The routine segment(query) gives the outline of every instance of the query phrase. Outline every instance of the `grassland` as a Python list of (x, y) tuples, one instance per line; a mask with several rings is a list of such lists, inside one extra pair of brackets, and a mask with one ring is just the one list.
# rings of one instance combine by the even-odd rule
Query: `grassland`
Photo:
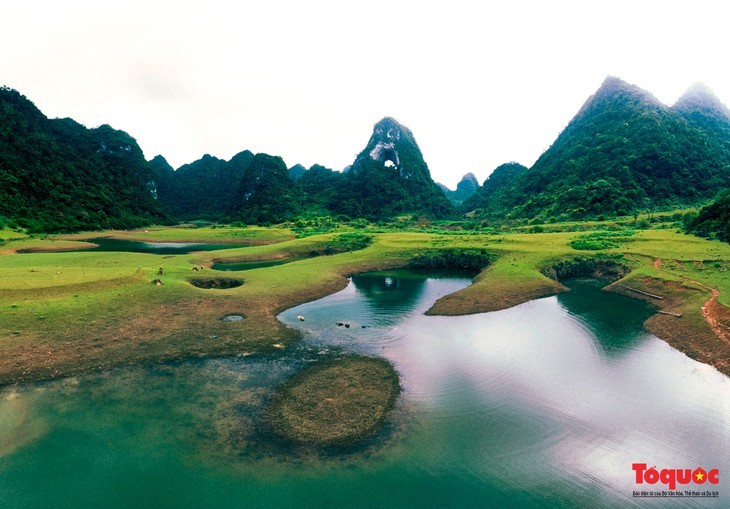
[[(159, 228), (130, 232), (107, 232), (115, 236), (145, 241), (239, 243), (241, 248), (178, 255), (165, 255), (117, 252), (40, 252), (17, 254), (19, 250), (43, 251), (85, 245), (84, 240), (101, 235), (97, 232), (64, 237), (32, 238), (16, 235), (0, 247), (0, 385), (26, 380), (50, 378), (123, 364), (198, 356), (263, 354), (285, 348), (297, 339), (297, 333), (276, 321), (277, 312), (345, 288), (348, 275), (365, 271), (403, 267), (422, 252), (444, 249), (475, 249), (487, 251), (493, 262), (475, 278), (474, 285), (435, 302), (430, 314), (463, 314), (495, 310), (566, 290), (560, 283), (546, 276), (546, 268), (574, 257), (602, 257), (631, 268), (629, 275), (609, 288), (622, 293), (627, 285), (666, 297), (656, 305), (682, 313), (682, 318), (659, 314), (647, 322), (647, 328), (679, 349), (730, 374), (730, 345), (727, 340), (730, 281), (725, 272), (730, 265), (730, 245), (680, 234), (671, 229), (641, 230), (612, 248), (596, 251), (575, 250), (570, 244), (581, 232), (485, 234), (477, 232), (429, 231), (389, 231), (381, 227), (355, 230), (372, 238), (366, 248), (343, 252), (340, 234), (356, 232), (344, 226), (331, 233), (297, 238), (289, 228)], [(233, 262), (289, 259), (292, 263), (237, 272), (222, 272), (209, 269), (215, 260)], [(189, 284), (191, 278), (226, 277), (241, 279), (244, 285), (228, 289), (201, 289)], [(719, 291), (719, 299), (708, 308), (717, 321), (714, 330), (701, 310), (712, 297), (712, 288)], [(244, 315), (240, 322), (221, 322), (226, 314)]]

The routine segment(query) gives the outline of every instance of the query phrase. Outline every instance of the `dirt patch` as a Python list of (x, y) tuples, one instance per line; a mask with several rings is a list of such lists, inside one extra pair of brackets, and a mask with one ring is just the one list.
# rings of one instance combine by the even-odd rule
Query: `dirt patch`
[(189, 280), (190, 284), (198, 288), (209, 289), (227, 289), (239, 287), (243, 285), (244, 281), (240, 279), (230, 278), (197, 278)]
[(308, 366), (291, 378), (276, 394), (267, 412), (268, 419), (275, 431), (284, 438), (306, 444), (328, 446), (345, 446), (354, 444), (379, 430), (392, 410), (400, 392), (400, 387), (397, 373), (387, 360), (356, 355), (351, 355)]
[(703, 316), (717, 336), (730, 346), (730, 308), (719, 303), (718, 299), (720, 292), (716, 289), (707, 287), (712, 292), (712, 297), (705, 302), (701, 309)]

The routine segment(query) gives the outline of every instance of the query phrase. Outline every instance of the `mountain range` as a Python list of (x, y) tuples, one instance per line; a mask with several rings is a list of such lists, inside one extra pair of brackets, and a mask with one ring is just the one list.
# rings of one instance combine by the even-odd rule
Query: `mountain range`
[(135, 227), (147, 224), (199, 218), (257, 223), (285, 222), (302, 214), (327, 214), (379, 220), (403, 215), (453, 219), (465, 215), (479, 219), (525, 218), (535, 220), (582, 219), (634, 214), (644, 210), (692, 205), (707, 202), (730, 184), (730, 112), (706, 86), (694, 85), (671, 107), (663, 104), (646, 91), (610, 76), (586, 102), (559, 136), (530, 168), (511, 161), (496, 168), (480, 187), (473, 173), (466, 173), (454, 191), (434, 182), (412, 131), (388, 116), (375, 124), (370, 139), (348, 168), (340, 173), (316, 164), (308, 169), (299, 164), (288, 168), (280, 157), (243, 150), (228, 161), (208, 155), (174, 170), (161, 155), (147, 162), (133, 137), (105, 125), (91, 130), (69, 119), (47, 119), (30, 101), (12, 89), (0, 88), (0, 215), (36, 232)]

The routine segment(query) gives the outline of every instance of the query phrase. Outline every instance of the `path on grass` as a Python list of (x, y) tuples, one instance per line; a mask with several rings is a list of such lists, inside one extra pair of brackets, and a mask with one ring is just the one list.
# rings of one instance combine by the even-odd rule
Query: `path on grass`
[[(727, 328), (722, 322), (720, 317), (722, 312), (723, 305), (719, 303), (718, 299), (720, 292), (716, 289), (709, 286), (699, 281), (677, 275), (686, 281), (697, 285), (709, 290), (712, 295), (703, 305), (701, 309), (702, 316), (708, 323), (715, 334), (730, 346), (730, 335), (726, 329)], [(653, 265), (655, 269), (660, 270), (660, 266), (662, 262), (660, 258), (656, 258)]]

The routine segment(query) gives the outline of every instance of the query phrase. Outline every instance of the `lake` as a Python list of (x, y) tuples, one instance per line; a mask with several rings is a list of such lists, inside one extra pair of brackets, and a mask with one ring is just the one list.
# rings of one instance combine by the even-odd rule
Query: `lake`
[[(632, 495), (634, 490), (668, 489), (661, 484), (636, 485), (632, 462), (665, 468), (720, 468), (720, 485), (681, 485), (678, 489), (719, 490), (719, 499), (672, 499), (675, 507), (726, 507), (730, 493), (724, 486), (730, 459), (730, 380), (711, 367), (695, 362), (643, 330), (641, 324), (652, 312), (643, 302), (603, 292), (594, 280), (570, 281), (572, 291), (498, 312), (459, 317), (424, 316), (435, 299), (469, 285), (470, 278), (393, 272), (355, 276), (345, 290), (280, 314), (280, 320), (303, 331), (305, 339), (277, 356), (253, 357), (243, 351), (236, 357), (138, 366), (50, 382), (3, 388), (0, 394), (0, 506), (7, 508), (46, 507), (313, 507), (616, 507), (658, 505)], [(288, 447), (270, 433), (260, 414), (275, 388), (303, 366), (343, 352), (356, 352), (386, 357), (398, 368), (404, 391), (390, 421), (381, 432), (358, 447), (338, 451)]]

